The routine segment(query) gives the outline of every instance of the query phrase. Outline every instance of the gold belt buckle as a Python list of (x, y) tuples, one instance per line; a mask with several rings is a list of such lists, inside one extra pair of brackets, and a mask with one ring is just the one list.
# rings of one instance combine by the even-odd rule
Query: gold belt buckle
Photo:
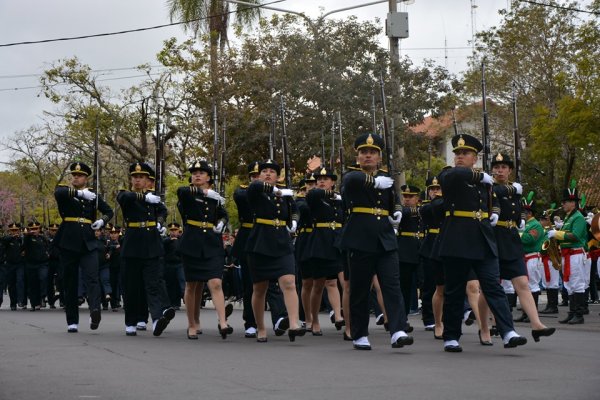
[(207, 226), (207, 224), (204, 220), (201, 224), (202, 229), (203, 228), (206, 228)]
[(274, 219), (274, 224), (277, 228), (278, 227), (281, 225), (281, 221), (278, 219)]
[(373, 214), (379, 216), (381, 216), (383, 211), (381, 208), (374, 208), (373, 210)]
[(475, 219), (478, 219), (480, 222), (483, 218), (483, 215), (482, 210), (477, 210), (479, 211), (475, 211), (474, 216), (475, 214)]
[(419, 232), (418, 231), (414, 233), (415, 238), (417, 238), (418, 240), (419, 236)]
[(140, 227), (142, 227), (142, 228), (146, 227), (146, 221), (142, 221), (144, 222), (140, 222)]
[(85, 218), (79, 218), (78, 217), (77, 222), (82, 223), (85, 221)]

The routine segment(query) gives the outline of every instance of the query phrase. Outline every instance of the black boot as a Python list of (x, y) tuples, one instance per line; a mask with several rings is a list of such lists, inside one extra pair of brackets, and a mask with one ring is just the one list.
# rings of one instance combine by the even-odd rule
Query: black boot
[(569, 306), (569, 311), (566, 318), (558, 321), (559, 323), (564, 324), (569, 323), (569, 321), (575, 317), (576, 303), (575, 305), (574, 295), (570, 295), (568, 300)]
[(588, 303), (589, 295), (589, 289), (590, 288), (586, 289), (584, 294), (584, 298), (583, 307), (584, 305), (583, 315), (588, 315), (589, 313)]
[(541, 314), (557, 314), (558, 312), (558, 293), (559, 289), (547, 289), (547, 303), (545, 309), (539, 312)]
[(510, 309), (511, 313), (514, 307), (515, 309), (516, 307), (516, 303), (517, 297), (516, 293), (506, 293), (506, 297), (507, 297)]
[(575, 303), (575, 314), (573, 318), (568, 321), (568, 324), (584, 324), (583, 312), (584, 314), (586, 300), (585, 293), (574, 293), (573, 296), (572, 302)]
[(560, 288), (561, 292), (562, 302), (558, 305), (562, 307), (564, 306), (568, 306), (569, 305), (570, 297), (572, 297), (567, 295), (567, 290), (563, 287), (561, 290)]

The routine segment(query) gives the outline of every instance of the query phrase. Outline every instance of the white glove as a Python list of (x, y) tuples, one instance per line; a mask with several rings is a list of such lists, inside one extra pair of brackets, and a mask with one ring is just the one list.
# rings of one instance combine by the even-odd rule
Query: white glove
[(224, 227), (224, 223), (223, 221), (219, 221), (219, 222), (214, 228), (213, 226), (213, 231), (218, 234), (221, 234), (223, 231)]
[(216, 200), (222, 205), (226, 204), (225, 203), (225, 199), (217, 192), (211, 189), (209, 189), (205, 192), (205, 196), (212, 199)]
[(77, 196), (85, 200), (87, 200), (92, 201), (96, 199), (96, 194), (91, 191), (88, 189), (84, 189), (82, 190), (78, 190), (77, 192)]
[(374, 179), (375, 182), (374, 187), (377, 189), (387, 189), (391, 187), (393, 185), (394, 181), (392, 178), (384, 176), (379, 176)]
[(397, 227), (400, 223), (402, 218), (402, 212), (400, 211), (396, 211), (395, 213), (394, 211), (393, 217), (388, 217), (390, 221), (392, 224), (393, 225)]
[(92, 223), (91, 228), (94, 230), (98, 230), (102, 228), (103, 227), (105, 223), (103, 219), (99, 219)]
[(483, 175), (483, 176), (480, 182), (486, 184), (492, 185), (493, 183), (493, 178), (488, 174), (484, 172)]
[(585, 218), (586, 223), (589, 225), (593, 224), (592, 223), (592, 220), (594, 216), (594, 213), (590, 213), (592, 212), (588, 213), (586, 217)]
[(559, 230), (563, 227), (564, 223), (565, 222), (560, 219), (556, 219), (555, 222), (555, 228), (559, 229)]
[(342, 199), (341, 195), (336, 193), (334, 196), (334, 200), (336, 200), (341, 201)]
[(279, 189), (280, 193), (281, 193), (280, 196), (283, 197), (291, 197), (295, 194), (294, 193), (292, 189)]
[(516, 182), (512, 183), (512, 185), (515, 188), (516, 192), (517, 195), (521, 195), (523, 192), (523, 187), (520, 183)]
[(492, 227), (495, 227), (497, 224), (499, 218), (498, 214), (494, 213), (492, 213), (490, 217), (490, 222)]
[(293, 226), (289, 227), (286, 226), (287, 231), (291, 234), (295, 233), (297, 229), (297, 222), (294, 220), (292, 220), (292, 225)]
[[(157, 229), (160, 234), (161, 235), (165, 235), (166, 233), (166, 227), (164, 227), (159, 223), (157, 223)], [(156, 197), (158, 197), (157, 195)]]
[(521, 218), (520, 223), (518, 227), (518, 231), (523, 232), (525, 229), (525, 225), (526, 223), (524, 219), (522, 219)]
[(155, 195), (149, 192), (145, 196), (145, 201), (150, 204), (156, 204), (160, 203), (161, 199), (160, 196)]
[(552, 229), (547, 232), (547, 237), (550, 239), (556, 236), (556, 232), (558, 232), (554, 229)]

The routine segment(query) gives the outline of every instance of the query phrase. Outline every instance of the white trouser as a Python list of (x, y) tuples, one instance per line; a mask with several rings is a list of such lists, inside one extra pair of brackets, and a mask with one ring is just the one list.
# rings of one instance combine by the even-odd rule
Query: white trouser
[(538, 292), (540, 291), (540, 287), (539, 283), (541, 282), (544, 271), (542, 262), (539, 254), (538, 257), (532, 258), (527, 259), (526, 263), (528, 278), (528, 282), (529, 288), (532, 293)]
[(585, 253), (583, 253), (570, 255), (570, 274), (566, 269), (565, 256), (562, 261), (563, 271), (563, 277), (564, 285), (569, 295), (576, 293), (584, 293), (589, 284), (589, 267), (587, 270), (585, 264), (586, 264), (587, 256)]
[(542, 264), (544, 279), (544, 284), (547, 289), (559, 289), (559, 279), (560, 275), (558, 270), (554, 268), (552, 262), (548, 258), (548, 265), (547, 267)]
[(503, 280), (505, 279), (501, 280), (501, 285), (503, 288), (505, 293), (508, 294), (514, 294), (515, 292), (515, 290), (511, 281), (512, 280)]

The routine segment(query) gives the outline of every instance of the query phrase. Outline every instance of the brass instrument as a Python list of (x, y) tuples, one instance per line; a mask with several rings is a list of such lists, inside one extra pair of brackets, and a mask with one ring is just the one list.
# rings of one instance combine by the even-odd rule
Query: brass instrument
[(555, 238), (551, 238), (544, 241), (542, 245), (542, 252), (548, 254), (549, 258), (552, 263), (553, 268), (559, 271), (562, 269), (562, 257), (559, 242)]

